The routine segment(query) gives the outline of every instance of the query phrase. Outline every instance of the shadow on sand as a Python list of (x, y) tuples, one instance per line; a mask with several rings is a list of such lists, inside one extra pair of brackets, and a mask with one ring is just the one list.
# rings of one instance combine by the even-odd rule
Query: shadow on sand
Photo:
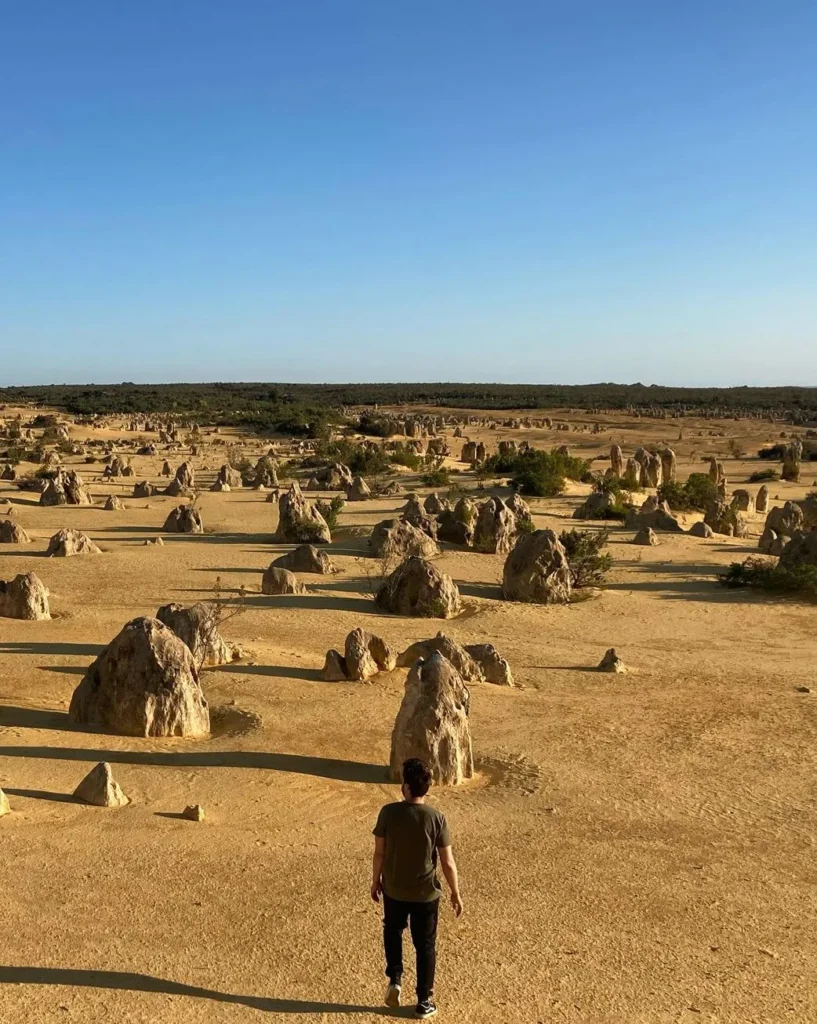
[(400, 1018), (413, 1015), (409, 1009), (394, 1011), (384, 1007), (369, 1006), (232, 994), (133, 972), (84, 970), (61, 968), (0, 966), (0, 984), (17, 984), (62, 986), (143, 992), (211, 1000), (217, 1002), (238, 1004), (261, 1011), (296, 1014), (331, 1014), (338, 1013), (359, 1014), (366, 1013)]
[(387, 766), (305, 755), (252, 751), (223, 751), (201, 750), (167, 752), (35, 746), (0, 746), (0, 756), (90, 762), (106, 761), (112, 763), (172, 767), (218, 767), (268, 770), (301, 774), (347, 782), (381, 784), (389, 782)]

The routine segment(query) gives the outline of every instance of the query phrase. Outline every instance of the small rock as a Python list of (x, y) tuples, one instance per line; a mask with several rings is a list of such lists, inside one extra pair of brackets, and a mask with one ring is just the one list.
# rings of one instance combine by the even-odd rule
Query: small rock
[(84, 778), (74, 792), (75, 797), (85, 802), (96, 806), (109, 807), (123, 807), (129, 802), (119, 785), (113, 778), (111, 766), (106, 762), (101, 762)]
[(4, 816), (10, 812), (10, 808), (8, 800), (4, 792), (0, 788), (0, 817)]
[(197, 804), (192, 805), (188, 805), (182, 813), (182, 817), (191, 821), (202, 822), (205, 818), (205, 812), (201, 805)]
[(797, 686), (795, 688), (796, 692), (803, 693), (810, 693), (811, 691), (808, 686)]
[(614, 673), (624, 673), (628, 670), (617, 654), (615, 649), (611, 647), (606, 653), (597, 667), (598, 671)]

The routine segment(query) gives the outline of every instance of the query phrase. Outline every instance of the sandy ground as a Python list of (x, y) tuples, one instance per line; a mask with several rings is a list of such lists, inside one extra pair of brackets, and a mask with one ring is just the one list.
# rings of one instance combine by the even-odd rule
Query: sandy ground
[[(203, 493), (204, 537), (165, 537), (165, 547), (145, 547), (176, 500), (129, 498), (133, 481), (99, 482), (100, 464), (79, 467), (96, 499), (120, 492), (128, 509), (42, 508), (12, 484), (0, 484), (35, 543), (25, 548), (0, 546), (0, 577), (34, 569), (52, 590), (52, 622), (0, 621), (0, 780), (14, 811), (0, 821), (0, 1022), (152, 1022), (374, 1021), (392, 1013), (379, 1006), (383, 989), (379, 915), (369, 896), (371, 829), (380, 804), (397, 797), (383, 772), (405, 673), (399, 670), (366, 683), (323, 683), (318, 676), (325, 652), (357, 625), (376, 631), (400, 649), (442, 627), (461, 642), (492, 641), (511, 662), (518, 688), (473, 687), (471, 722), (480, 778), (459, 789), (433, 792), (451, 823), (467, 909), (461, 920), (442, 914), (437, 994), (443, 1019), (472, 1024), (498, 1020), (528, 1024), (667, 1024), (674, 1022), (808, 1023), (817, 1020), (815, 814), (817, 803), (817, 609), (723, 590), (712, 581), (718, 569), (754, 550), (750, 541), (662, 535), (659, 548), (632, 547), (630, 532), (613, 529), (611, 585), (596, 599), (557, 609), (517, 605), (500, 600), (501, 557), (446, 550), (439, 563), (459, 583), (468, 607), (462, 617), (446, 624), (377, 614), (371, 601), (363, 529), (394, 512), (402, 498), (347, 505), (332, 552), (342, 571), (333, 578), (308, 577), (305, 597), (261, 597), (260, 573), (283, 548), (270, 542), (276, 513), (258, 492)], [(124, 739), (72, 729), (65, 710), (86, 666), (127, 620), (173, 600), (188, 603), (211, 596), (217, 576), (227, 591), (248, 588), (247, 611), (224, 625), (224, 636), (246, 649), (242, 663), (204, 672), (203, 685), (214, 712), (214, 735), (207, 741)], [(521, 431), (468, 431), (472, 438), (527, 437), (537, 444), (567, 443), (581, 455), (607, 452), (612, 438), (631, 450), (640, 442), (669, 441), (681, 452), (681, 477), (740, 435), (750, 452), (779, 433), (779, 425), (742, 422), (694, 422), (658, 421), (606, 417), (602, 435)], [(80, 805), (69, 796), (83, 775), (100, 759), (110, 760), (131, 804), (112, 812)], [(63, 526), (81, 527), (104, 548), (103, 556), (45, 560), (47, 537)], [(586, 488), (577, 485), (563, 498), (535, 503), (537, 525), (562, 529)], [(613, 644), (633, 671), (621, 677), (591, 671)], [(758, 461), (729, 459), (729, 486), (741, 486)], [(813, 482), (809, 471), (800, 486), (773, 484), (772, 494), (801, 497)], [(197, 825), (177, 816), (192, 801), (204, 805), (208, 819)], [(165, 454), (136, 460), (140, 477), (155, 477)], [(196, 458), (216, 469), (222, 458)]]

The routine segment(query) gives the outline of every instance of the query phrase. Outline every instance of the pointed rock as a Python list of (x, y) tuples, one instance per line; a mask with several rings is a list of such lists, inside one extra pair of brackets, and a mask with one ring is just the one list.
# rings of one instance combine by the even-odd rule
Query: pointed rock
[(111, 767), (108, 762), (101, 762), (82, 780), (74, 792), (76, 798), (86, 803), (102, 807), (121, 807), (127, 805), (129, 801), (122, 791), (118, 783), (114, 780)]

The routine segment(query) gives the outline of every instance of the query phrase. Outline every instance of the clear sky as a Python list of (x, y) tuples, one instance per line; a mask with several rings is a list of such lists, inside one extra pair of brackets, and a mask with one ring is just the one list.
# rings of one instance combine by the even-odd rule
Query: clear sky
[(235, 380), (340, 381), (422, 380), (817, 385), (817, 4), (812, 0), (115, 0), (3, 0), (0, 11), (0, 383)]

